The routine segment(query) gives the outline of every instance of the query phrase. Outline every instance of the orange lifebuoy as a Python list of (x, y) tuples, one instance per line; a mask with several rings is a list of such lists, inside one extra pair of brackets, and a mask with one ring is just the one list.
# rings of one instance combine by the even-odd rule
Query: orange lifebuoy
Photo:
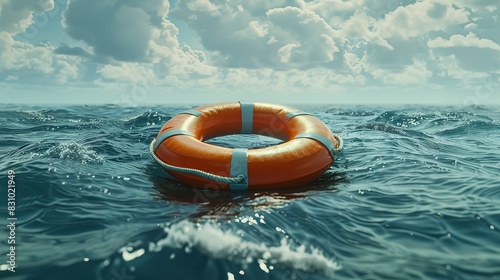
[[(335, 151), (342, 147), (342, 139), (334, 135), (324, 123), (315, 117), (290, 107), (263, 103), (245, 104), (235, 102), (203, 106), (183, 112), (167, 121), (151, 144), (151, 153), (157, 162), (161, 164), (168, 173), (180, 181), (198, 188), (227, 189), (233, 190), (295, 187), (309, 183), (316, 179), (333, 163)], [(203, 142), (214, 137), (241, 133), (265, 135), (283, 140), (283, 143), (265, 148), (249, 149), (222, 147)]]

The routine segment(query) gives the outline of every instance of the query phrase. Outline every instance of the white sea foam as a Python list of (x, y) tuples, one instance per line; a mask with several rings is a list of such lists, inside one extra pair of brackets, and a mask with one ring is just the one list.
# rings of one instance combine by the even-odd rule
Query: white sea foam
[(282, 239), (280, 245), (274, 246), (267, 244), (259, 244), (245, 240), (230, 231), (223, 231), (216, 225), (212, 223), (208, 223), (201, 225), (196, 225), (187, 221), (182, 221), (165, 228), (167, 237), (158, 241), (155, 246), (149, 247), (153, 251), (159, 251), (163, 247), (180, 248), (184, 248), (188, 251), (195, 249), (214, 258), (227, 259), (234, 261), (252, 262), (256, 259), (268, 263), (281, 265), (309, 272), (320, 272), (330, 276), (336, 270), (340, 269), (340, 265), (334, 260), (327, 257), (318, 249), (301, 246), (293, 248), (286, 239)]
[(46, 155), (55, 156), (62, 158), (74, 160), (81, 161), (81, 163), (86, 164), (90, 162), (94, 162), (101, 163), (103, 162), (103, 157), (95, 152), (90, 148), (76, 142), (72, 141), (68, 141), (66, 142), (62, 142), (57, 145), (52, 147), (46, 151)]
[(145, 252), (145, 250), (141, 248), (135, 251), (134, 252), (132, 247), (128, 247), (126, 248), (122, 248), (119, 250), (122, 254), (122, 258), (126, 261), (130, 261), (142, 256)]

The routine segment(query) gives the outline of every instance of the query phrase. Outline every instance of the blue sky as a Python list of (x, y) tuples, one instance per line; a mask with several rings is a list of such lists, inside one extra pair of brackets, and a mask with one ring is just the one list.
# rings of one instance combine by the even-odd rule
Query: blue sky
[(193, 104), (227, 101), (294, 103), (429, 103), (463, 105), (500, 103), (500, 2), (490, 0), (427, 0), (416, 1), (326, 0), (185, 0), (181, 1), (147, 0), (0, 0), (0, 91), (2, 103), (115, 103), (125, 105), (183, 103)]

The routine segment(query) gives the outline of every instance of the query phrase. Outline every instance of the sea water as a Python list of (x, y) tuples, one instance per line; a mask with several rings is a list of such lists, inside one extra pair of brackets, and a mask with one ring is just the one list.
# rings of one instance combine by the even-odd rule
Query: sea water
[[(440, 107), (426, 106), (384, 106), (298, 105), (299, 109), (312, 113), (344, 139), (345, 148), (328, 170), (314, 183), (294, 189), (237, 193), (194, 189), (169, 179), (149, 155), (149, 145), (165, 122), (180, 112), (194, 106), (121, 107), (112, 105), (94, 106), (42, 106), (0, 105), (0, 164), (1, 204), (0, 279), (81, 279), (126, 280), (161, 279), (500, 279), (500, 108), (475, 106)], [(214, 138), (209, 143), (229, 147), (260, 148), (280, 143), (272, 138), (251, 135)], [(8, 242), (12, 232), (7, 225), (15, 221), (15, 273), (9, 263), (11, 248)], [(15, 213), (9, 216), (8, 188), (15, 188)], [(16, 173), (9, 182), (8, 172)]]

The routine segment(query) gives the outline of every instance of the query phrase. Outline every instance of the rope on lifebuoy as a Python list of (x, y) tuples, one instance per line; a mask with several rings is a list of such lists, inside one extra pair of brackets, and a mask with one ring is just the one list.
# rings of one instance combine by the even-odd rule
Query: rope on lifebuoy
[[(245, 176), (240, 174), (240, 175), (234, 177), (222, 176), (200, 170), (197, 169), (180, 167), (171, 165), (164, 162), (154, 154), (154, 148), (156, 141), (154, 138), (150, 145), (150, 153), (154, 160), (160, 165), (164, 168), (170, 171), (188, 174), (194, 175), (216, 182), (228, 184), (235, 184), (243, 182), (245, 180)], [(333, 151), (338, 152), (343, 151), (343, 140), (340, 136), (334, 135), (335, 139), (338, 140), (338, 147)]]
[(340, 136), (336, 135), (334, 135), (334, 137), (338, 142), (338, 148), (334, 149), (335, 154), (337, 152), (341, 152), (343, 149), (343, 140)]
[(235, 184), (245, 181), (245, 175), (239, 175), (234, 177), (230, 177), (222, 176), (200, 170), (196, 169), (180, 167), (171, 165), (164, 162), (154, 154), (154, 147), (156, 140), (155, 138), (150, 145), (150, 153), (154, 160), (160, 165), (164, 168), (170, 171), (188, 174), (194, 175), (216, 182), (228, 184)]

